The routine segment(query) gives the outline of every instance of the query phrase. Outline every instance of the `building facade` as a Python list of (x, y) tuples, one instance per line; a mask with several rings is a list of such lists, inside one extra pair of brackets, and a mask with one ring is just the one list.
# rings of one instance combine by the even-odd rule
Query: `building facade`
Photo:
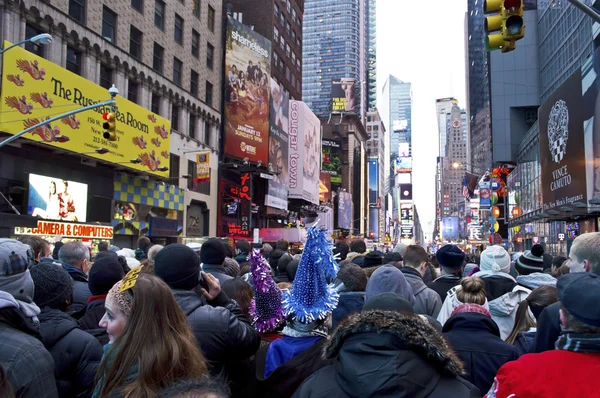
[(446, 114), (446, 145), (445, 149), (446, 157), (442, 158), (441, 176), (442, 188), (441, 192), (442, 200), (440, 206), (440, 213), (442, 217), (459, 216), (459, 208), (458, 204), (462, 197), (462, 183), (464, 175), (468, 167), (467, 115), (465, 110), (461, 110), (456, 100), (450, 112)]
[(376, 55), (376, 0), (367, 0), (367, 36), (368, 34), (367, 43), (368, 47), (367, 62), (367, 74), (366, 78), (367, 84), (367, 109), (373, 109), (376, 107), (377, 87), (377, 83), (376, 74), (377, 70)]
[(368, 163), (369, 207), (369, 236), (381, 245), (384, 241), (385, 235), (385, 172), (386, 168), (385, 149), (385, 137), (386, 129), (377, 109), (372, 109), (367, 114), (367, 126), (366, 126), (368, 138), (366, 145)]

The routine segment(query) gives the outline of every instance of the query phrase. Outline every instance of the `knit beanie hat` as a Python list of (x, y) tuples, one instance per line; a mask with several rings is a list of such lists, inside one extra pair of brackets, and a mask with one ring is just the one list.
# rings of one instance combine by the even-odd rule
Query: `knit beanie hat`
[(450, 316), (452, 316), (464, 313), (478, 313), (486, 316), (492, 319), (492, 317), (488, 309), (481, 305), (472, 303), (468, 303), (466, 304), (462, 304), (454, 308)]
[(412, 288), (401, 271), (394, 266), (388, 264), (380, 267), (374, 271), (369, 280), (366, 289), (365, 299), (368, 300), (372, 297), (382, 293), (390, 292), (398, 294), (413, 305), (415, 304), (415, 300)]
[(398, 262), (403, 261), (403, 258), (401, 254), (397, 252), (389, 252), (384, 258), (384, 264), (388, 264), (394, 262)]
[(93, 264), (89, 272), (88, 279), (88, 286), (91, 293), (95, 296), (107, 294), (110, 289), (114, 286), (114, 284), (123, 278), (125, 274), (123, 267), (119, 261), (117, 255), (113, 256), (104, 256), (96, 260)]
[(391, 311), (408, 314), (414, 314), (413, 305), (407, 300), (398, 294), (396, 293), (386, 292), (373, 296), (366, 301), (363, 307), (362, 311), (376, 310)]
[(34, 289), (34, 284), (28, 268), (34, 264), (34, 253), (30, 246), (13, 239), (6, 239), (2, 238), (0, 241), (0, 290), (11, 294), (17, 301), (21, 301), (27, 303), (33, 303)]
[(204, 264), (222, 265), (226, 256), (226, 250), (224, 245), (221, 240), (215, 238), (211, 238), (206, 241), (202, 246), (200, 250), (200, 261)]
[(237, 277), (240, 271), (240, 267), (237, 261), (232, 258), (228, 257), (226, 257), (223, 264), (224, 269), (226, 274), (233, 277)]
[(500, 272), (509, 273), (511, 260), (509, 255), (507, 251), (500, 246), (495, 245), (487, 247), (481, 254), (480, 257), (480, 270), (485, 271)]
[(276, 285), (270, 273), (270, 268), (266, 260), (259, 249), (253, 249), (250, 255), (251, 271), (253, 283), (255, 290), (254, 298), (251, 302), (249, 312), (253, 325), (259, 333), (267, 333), (275, 330), (284, 322), (284, 314), (282, 306), (282, 292)]
[(438, 249), (436, 253), (436, 257), (440, 265), (452, 269), (458, 269), (462, 267), (464, 260), (466, 256), (464, 252), (459, 248), (455, 245), (446, 245)]
[(31, 277), (35, 286), (34, 301), (40, 307), (47, 307), (55, 309), (60, 309), (64, 304), (72, 302), (73, 288), (73, 282), (67, 271), (61, 266), (55, 263), (45, 262), (37, 265), (31, 269)]
[[(338, 266), (332, 254), (331, 245), (326, 239), (324, 229), (314, 226), (308, 228), (305, 246), (291, 289), (284, 293), (283, 302), (285, 313), (292, 321), (306, 324), (327, 318), (337, 306), (340, 295), (328, 285), (326, 278), (335, 279), (338, 270)], [(288, 266), (288, 272), (290, 267), (291, 262)]]
[(351, 263), (341, 267), (337, 275), (337, 279), (342, 283), (343, 283), (344, 287), (341, 291), (354, 292), (358, 292), (365, 291), (367, 285), (368, 279), (363, 269), (358, 266)]
[(516, 261), (515, 265), (517, 272), (521, 275), (528, 275), (532, 273), (538, 272), (542, 272), (544, 268), (544, 250), (542, 246), (538, 244), (533, 245), (532, 249), (524, 252)]
[(383, 264), (383, 259), (378, 253), (374, 252), (369, 252), (364, 258), (362, 267), (364, 268), (368, 268), (381, 265)]
[(194, 288), (198, 285), (200, 270), (200, 259), (192, 249), (182, 244), (172, 244), (165, 247), (156, 255), (154, 265), (154, 273), (168, 284), (173, 289), (190, 290)]

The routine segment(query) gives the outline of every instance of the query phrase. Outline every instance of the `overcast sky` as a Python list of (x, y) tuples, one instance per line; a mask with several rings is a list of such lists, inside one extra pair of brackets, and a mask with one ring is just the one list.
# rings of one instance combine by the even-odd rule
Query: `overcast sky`
[(378, 96), (387, 77), (391, 74), (403, 81), (412, 83), (413, 101), (412, 117), (413, 163), (413, 194), (424, 232), (432, 232), (435, 216), (436, 195), (435, 190), (435, 176), (436, 158), (438, 155), (437, 144), (434, 149), (432, 143), (437, 142), (438, 130), (435, 114), (435, 98), (454, 97), (458, 99), (460, 108), (466, 108), (465, 75), (464, 22), (467, 5), (467, 0), (377, 0), (377, 64)]

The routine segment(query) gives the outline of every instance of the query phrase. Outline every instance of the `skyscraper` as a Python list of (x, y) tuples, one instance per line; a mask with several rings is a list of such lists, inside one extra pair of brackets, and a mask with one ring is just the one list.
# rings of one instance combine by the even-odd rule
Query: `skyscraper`
[(326, 118), (331, 111), (331, 99), (332, 81), (344, 78), (354, 79), (354, 94), (358, 105), (355, 110), (363, 117), (367, 110), (366, 80), (367, 72), (367, 11), (366, 0), (348, 0), (344, 1), (330, 0), (306, 0), (304, 10), (303, 33), (303, 69), (302, 79), (303, 100), (318, 117)]
[(366, 78), (367, 84), (367, 105), (369, 110), (374, 109), (376, 105), (376, 94), (377, 90), (376, 71), (377, 66), (376, 63), (376, 0), (368, 0), (367, 9), (367, 43), (368, 47), (367, 60), (367, 74)]
[(455, 98), (451, 97), (447, 98), (436, 99), (436, 115), (438, 123), (439, 135), (439, 157), (445, 157), (446, 155), (445, 149), (447, 136), (446, 132), (446, 128), (447, 114), (449, 114), (455, 102)]

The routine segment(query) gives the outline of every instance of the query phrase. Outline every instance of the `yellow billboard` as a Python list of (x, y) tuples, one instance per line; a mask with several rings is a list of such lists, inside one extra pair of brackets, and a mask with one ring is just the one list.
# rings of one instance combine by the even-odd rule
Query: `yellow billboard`
[[(168, 176), (168, 171), (159, 171), (160, 168), (169, 166), (170, 147), (170, 121), (157, 115), (125, 98), (117, 96), (116, 141), (108, 141), (103, 138), (102, 115), (111, 109), (107, 106), (73, 115), (43, 126), (23, 136), (24, 138), (134, 169), (162, 176)], [(11, 134), (15, 134), (42, 121), (73, 110), (108, 100), (110, 96), (107, 90), (43, 58), (37, 56), (19, 47), (15, 47), (3, 54), (3, 71), (0, 104), (0, 130)], [(68, 136), (68, 142), (55, 142), (55, 136)], [(104, 147), (110, 151), (102, 155), (94, 151)], [(142, 160), (138, 164), (130, 163), (134, 159)], [(4, 41), (4, 49), (11, 43)], [(117, 87), (123, 92), (124, 87)]]

